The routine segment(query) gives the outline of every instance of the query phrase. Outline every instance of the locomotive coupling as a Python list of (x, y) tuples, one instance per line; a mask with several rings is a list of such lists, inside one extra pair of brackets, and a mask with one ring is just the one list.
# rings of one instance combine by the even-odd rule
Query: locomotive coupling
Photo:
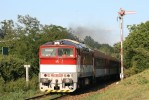
[(60, 88), (58, 85), (58, 79), (56, 79), (55, 82), (54, 90), (59, 90)]

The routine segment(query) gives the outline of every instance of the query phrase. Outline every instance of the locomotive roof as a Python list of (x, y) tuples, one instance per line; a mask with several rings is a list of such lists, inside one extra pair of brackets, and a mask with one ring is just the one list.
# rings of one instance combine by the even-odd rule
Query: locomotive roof
[[(48, 42), (42, 45), (54, 45), (55, 42), (58, 42), (63, 45), (67, 45), (74, 46), (74, 47), (82, 49), (83, 47), (83, 49), (86, 48), (87, 48), (85, 44), (78, 42), (74, 40), (66, 39), (62, 39), (60, 40), (56, 40), (53, 42)], [(88, 49), (89, 49), (89, 48), (88, 47)]]
[[(42, 45), (42, 46), (46, 46), (51, 45), (49, 46), (54, 45), (58, 45), (54, 43), (57, 42), (59, 42), (61, 46), (62, 45), (66, 45), (73, 46), (79, 49), (85, 50), (92, 51), (90, 48), (86, 47), (86, 45), (82, 43), (78, 42), (74, 40), (66, 39), (62, 39), (60, 40), (56, 40), (53, 42), (48, 42)], [(103, 58), (115, 61), (119, 61), (119, 60), (115, 58), (105, 54), (97, 50), (93, 50), (94, 54), (95, 57), (99, 58)]]

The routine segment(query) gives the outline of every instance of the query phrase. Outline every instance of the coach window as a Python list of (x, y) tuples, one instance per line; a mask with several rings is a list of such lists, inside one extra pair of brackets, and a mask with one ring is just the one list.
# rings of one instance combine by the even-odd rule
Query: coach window
[(97, 68), (101, 68), (100, 69), (104, 68), (104, 66), (105, 60), (100, 58), (97, 58), (96, 60), (96, 64)]

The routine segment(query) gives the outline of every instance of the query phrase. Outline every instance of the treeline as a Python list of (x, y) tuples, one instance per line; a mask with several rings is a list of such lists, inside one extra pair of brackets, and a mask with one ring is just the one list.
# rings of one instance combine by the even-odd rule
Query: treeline
[(7, 56), (0, 55), (0, 75), (4, 80), (6, 82), (11, 80), (15, 80), (21, 77), (25, 77), (25, 70), (24, 66), (25, 64), (29, 64), (31, 65), (30, 72), (30, 77), (37, 75), (38, 75), (39, 69), (38, 50), (40, 45), (48, 41), (52, 41), (57, 39), (68, 38), (76, 38), (69, 33), (67, 29), (60, 26), (52, 25), (43, 25), (35, 18), (28, 16), (30, 15), (23, 16), (19, 15), (17, 19), (17, 23), (16, 23), (12, 20), (5, 20), (1, 22), (0, 33), (0, 47), (8, 47), (9, 49), (9, 55)]
[[(29, 64), (31, 65), (30, 70), (30, 77), (37, 76), (38, 78), (39, 68), (39, 63), (38, 54), (39, 46), (46, 42), (55, 40), (68, 38), (74, 40), (81, 41), (88, 45), (90, 48), (99, 50), (106, 54), (113, 56), (119, 59), (120, 57), (120, 43), (116, 43), (113, 47), (107, 44), (101, 44), (95, 41), (90, 36), (86, 36), (84, 40), (81, 40), (71, 33), (71, 30), (68, 29), (60, 26), (52, 25), (44, 25), (40, 23), (37, 19), (32, 17), (28, 15), (24, 16), (18, 15), (17, 22), (15, 22), (12, 20), (5, 20), (0, 22), (0, 50), (1, 52), (1, 47), (8, 47), (9, 49), (9, 54), (10, 55), (6, 56), (0, 54), (0, 77), (3, 78), (4, 82), (8, 82), (13, 80), (17, 80), (18, 78), (25, 77), (25, 70), (24, 66), (25, 64)], [(142, 23), (138, 25), (134, 25), (127, 27), (130, 31), (129, 35), (124, 42), (124, 55), (125, 69), (129, 69), (130, 70), (126, 70), (127, 76), (137, 73), (149, 67), (149, 63), (148, 59), (149, 55), (149, 22), (145, 22), (147, 23)]]
[[(124, 41), (123, 49), (124, 51), (124, 65), (125, 77), (127, 77), (138, 73), (143, 71), (144, 70), (149, 68), (149, 21), (146, 21), (148, 22), (137, 24), (139, 25), (128, 25), (127, 27), (129, 31), (129, 34)], [(118, 43), (114, 45), (114, 50), (116, 51), (116, 55), (118, 58), (118, 53), (120, 50), (120, 43)]]
[(136, 25), (130, 25), (128, 26), (129, 32), (130, 32), (128, 36), (124, 42), (124, 56), (125, 64), (125, 68), (128, 69), (130, 69), (126, 71), (126, 72), (128, 76), (134, 74), (138, 73), (148, 68), (149, 68), (149, 21), (147, 21), (147, 22)]
[[(14, 80), (17, 80), (18, 78), (25, 77), (25, 70), (24, 65), (29, 64), (31, 65), (30, 70), (30, 77), (37, 76), (38, 78), (39, 68), (39, 63), (38, 54), (39, 46), (45, 43), (46, 42), (52, 41), (60, 39), (64, 39), (67, 38), (79, 41), (81, 41), (83, 40), (81, 40), (71, 33), (69, 29), (64, 28), (60, 26), (52, 25), (42, 25), (37, 19), (32, 17), (28, 15), (24, 16), (18, 15), (17, 22), (15, 22), (12, 20), (5, 20), (0, 22), (0, 50), (2, 51), (1, 47), (8, 47), (9, 49), (9, 54), (8, 56), (2, 55), (0, 55), (0, 75), (6, 83), (7, 82)], [(113, 48), (106, 44), (102, 45), (96, 42), (89, 36), (87, 36), (83, 41), (90, 46), (91, 48), (95, 48), (99, 49), (100, 48), (104, 50), (101, 51), (104, 51), (110, 54), (110, 52), (108, 48)]]

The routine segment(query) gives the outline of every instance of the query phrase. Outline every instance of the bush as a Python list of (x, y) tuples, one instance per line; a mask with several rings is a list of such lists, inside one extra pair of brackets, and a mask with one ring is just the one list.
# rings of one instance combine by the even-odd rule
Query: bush
[(3, 56), (5, 57), (0, 56), (0, 66), (1, 64), (0, 71), (1, 77), (3, 78), (5, 82), (13, 81), (14, 80), (18, 80), (16, 79), (23, 77), (21, 76), (25, 75), (25, 71), (24, 66), (23, 66), (25, 62), (23, 61), (25, 60), (20, 59), (15, 56), (10, 55), (8, 56)]
[(25, 78), (21, 78), (15, 81), (11, 81), (7, 83), (2, 85), (1, 90), (4, 92), (13, 92), (24, 91), (33, 90), (37, 90), (39, 85), (38, 84), (38, 77), (34, 77), (29, 81), (28, 86), (29, 87), (27, 87)]
[(32, 77), (32, 78), (29, 82), (29, 89), (34, 90), (38, 90), (39, 88), (39, 83), (38, 78), (39, 80), (38, 76), (36, 76)]
[(2, 77), (0, 77), (0, 92), (1, 90), (0, 95), (1, 93), (2, 92), (4, 91), (4, 83), (5, 83)]
[(139, 72), (138, 68), (134, 67), (127, 69), (124, 71), (125, 77), (129, 77), (133, 75), (138, 73)]
[(25, 78), (21, 78), (15, 81), (11, 81), (5, 84), (4, 91), (5, 92), (15, 92), (19, 91), (24, 90), (26, 89)]

